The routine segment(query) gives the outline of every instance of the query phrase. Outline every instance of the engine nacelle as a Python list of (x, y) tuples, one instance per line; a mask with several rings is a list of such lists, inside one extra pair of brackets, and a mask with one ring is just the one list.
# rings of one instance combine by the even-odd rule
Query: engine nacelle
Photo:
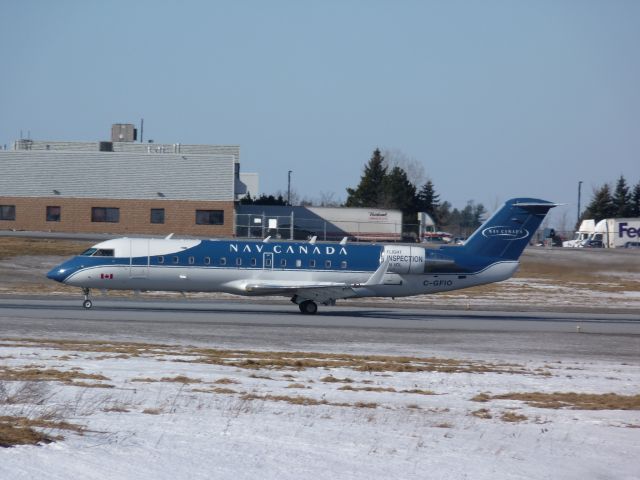
[(382, 261), (388, 259), (389, 263), (387, 271), (391, 273), (404, 274), (423, 274), (425, 265), (425, 251), (423, 247), (418, 247), (402, 245), (385, 245), (382, 254)]

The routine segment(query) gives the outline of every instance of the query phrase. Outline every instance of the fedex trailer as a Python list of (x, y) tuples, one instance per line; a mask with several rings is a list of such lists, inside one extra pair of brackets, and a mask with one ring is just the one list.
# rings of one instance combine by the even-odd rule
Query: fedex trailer
[(612, 218), (602, 220), (596, 224), (594, 233), (590, 236), (589, 240), (602, 241), (604, 248), (628, 248), (637, 244), (640, 240), (640, 218)]

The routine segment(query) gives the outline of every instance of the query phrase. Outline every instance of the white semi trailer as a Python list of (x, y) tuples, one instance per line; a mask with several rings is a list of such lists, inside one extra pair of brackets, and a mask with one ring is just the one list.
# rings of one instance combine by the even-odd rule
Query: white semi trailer
[(640, 241), (640, 218), (611, 218), (602, 220), (595, 225), (594, 233), (584, 242), (595, 241), (601, 241), (605, 248), (627, 248), (637, 246)]

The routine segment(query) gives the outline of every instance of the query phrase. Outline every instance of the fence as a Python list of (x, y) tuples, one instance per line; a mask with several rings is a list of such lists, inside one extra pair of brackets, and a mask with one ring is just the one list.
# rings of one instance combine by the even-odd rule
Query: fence
[[(308, 218), (296, 217), (292, 211), (291, 215), (281, 216), (263, 214), (236, 214), (236, 238), (246, 238), (263, 239), (269, 236), (275, 239), (296, 240), (307, 240), (315, 236), (320, 241), (339, 241), (346, 237), (351, 241), (361, 241), (414, 242), (423, 241), (427, 243), (440, 244), (454, 242), (458, 237), (454, 236), (444, 239), (436, 234), (426, 236), (424, 231), (420, 233), (420, 224), (403, 225), (399, 223), (383, 222), (332, 221), (315, 218)], [(573, 231), (556, 231), (557, 238), (554, 246), (561, 246), (561, 240), (573, 238)], [(544, 244), (545, 240), (543, 229), (539, 229), (531, 240), (531, 244)], [(474, 229), (465, 229), (461, 228), (451, 230), (462, 232), (459, 238), (467, 238), (464, 233)], [(552, 244), (551, 240), (545, 242)]]
[(264, 238), (268, 236), (281, 239), (305, 240), (315, 236), (322, 241), (338, 241), (346, 237), (353, 241), (392, 241), (411, 240), (416, 241), (417, 237), (416, 233), (411, 234), (412, 231), (417, 232), (417, 226), (405, 226), (404, 234), (402, 223), (343, 221), (295, 217), (293, 213), (287, 216), (275, 216), (263, 214), (236, 214), (236, 236), (242, 238)]

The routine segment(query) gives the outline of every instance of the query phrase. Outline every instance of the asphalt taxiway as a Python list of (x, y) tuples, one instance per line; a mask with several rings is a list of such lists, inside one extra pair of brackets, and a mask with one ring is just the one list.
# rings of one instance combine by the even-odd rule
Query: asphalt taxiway
[(96, 297), (93, 310), (82, 309), (80, 299), (1, 297), (0, 302), (0, 338), (33, 338), (86, 339), (108, 341), (127, 341), (270, 350), (335, 351), (357, 353), (399, 355), (433, 355), (541, 359), (592, 359), (619, 361), (640, 361), (640, 319), (636, 315), (509, 312), (440, 311), (379, 306), (361, 307), (342, 305), (324, 308), (315, 316), (301, 315), (295, 305), (248, 301), (241, 302), (215, 301), (137, 300)]

